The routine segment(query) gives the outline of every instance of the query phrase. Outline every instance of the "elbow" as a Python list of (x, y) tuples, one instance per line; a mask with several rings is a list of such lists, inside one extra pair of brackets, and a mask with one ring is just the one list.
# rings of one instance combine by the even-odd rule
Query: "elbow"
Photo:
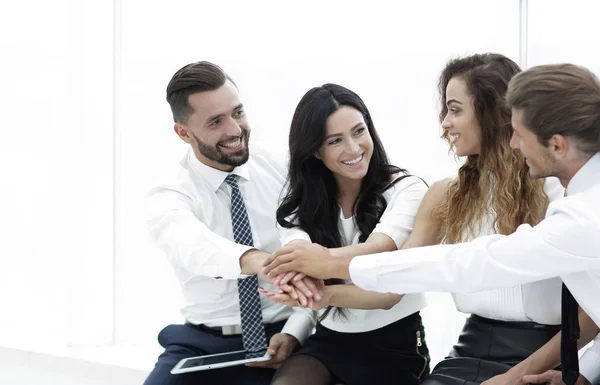
[(402, 295), (392, 294), (388, 294), (388, 297), (381, 307), (382, 310), (389, 310), (399, 303), (402, 298)]

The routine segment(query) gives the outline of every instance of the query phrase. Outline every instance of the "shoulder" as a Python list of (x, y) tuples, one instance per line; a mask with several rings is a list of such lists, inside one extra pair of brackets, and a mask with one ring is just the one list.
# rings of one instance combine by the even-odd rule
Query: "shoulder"
[(439, 180), (433, 183), (427, 191), (423, 199), (421, 206), (420, 211), (424, 211), (431, 212), (435, 207), (443, 202), (446, 198), (446, 194), (449, 186), (453, 179), (451, 178), (444, 178), (446, 179)]
[(398, 173), (391, 176), (389, 186), (386, 190), (387, 191), (401, 192), (407, 189), (416, 190), (421, 190), (426, 191), (428, 187), (425, 181), (419, 177), (414, 175)]
[(392, 177), (390, 184), (383, 192), (383, 196), (387, 203), (389, 208), (403, 202), (416, 202), (420, 203), (428, 189), (427, 184), (419, 177), (412, 175), (397, 174)]
[(453, 178), (444, 178), (433, 183), (428, 190), (427, 196), (428, 195), (430, 199), (438, 200), (440, 201), (444, 199), (447, 192), (450, 184), (453, 180)]
[(151, 189), (148, 195), (161, 191), (169, 190), (185, 194), (186, 195), (190, 194), (192, 190), (197, 190), (197, 185), (204, 185), (205, 181), (200, 176), (193, 172), (189, 158), (191, 152), (186, 152), (179, 162), (164, 167), (159, 170), (156, 170)]
[(565, 189), (561, 184), (558, 178), (554, 177), (547, 177), (544, 181), (544, 191), (547, 195), (550, 201), (551, 202), (555, 201), (564, 197), (564, 193)]
[(273, 178), (282, 183), (287, 176), (287, 158), (285, 152), (273, 146), (267, 146), (263, 143), (257, 142), (251, 142), (249, 147), (250, 153), (249, 161), (248, 161), (251, 172), (255, 173), (257, 177), (270, 179)]

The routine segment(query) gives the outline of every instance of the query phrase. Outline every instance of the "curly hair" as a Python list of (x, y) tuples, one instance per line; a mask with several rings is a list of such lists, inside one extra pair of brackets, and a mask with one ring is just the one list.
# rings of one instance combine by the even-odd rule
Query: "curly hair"
[[(439, 79), (438, 88), (441, 101), (440, 122), (442, 122), (448, 112), (445, 92), (450, 79), (457, 77), (464, 81), (472, 98), (476, 118), (481, 128), (481, 144), (479, 154), (469, 155), (458, 171), (458, 176), (448, 183), (445, 200), (435, 208), (434, 214), (442, 224), (442, 243), (456, 243), (468, 240), (478, 235), (483, 220), (489, 215), (493, 218), (492, 227), (495, 233), (507, 235), (515, 231), (518, 226), (524, 223), (535, 225), (542, 220), (549, 201), (548, 197), (543, 189), (544, 180), (535, 180), (529, 176), (529, 168), (520, 152), (510, 148), (509, 142), (512, 135), (511, 111), (505, 101), (505, 97), (510, 79), (521, 71), (518, 65), (503, 55), (488, 53), (454, 59), (448, 62)], [(442, 137), (450, 143), (448, 132), (444, 131)]]

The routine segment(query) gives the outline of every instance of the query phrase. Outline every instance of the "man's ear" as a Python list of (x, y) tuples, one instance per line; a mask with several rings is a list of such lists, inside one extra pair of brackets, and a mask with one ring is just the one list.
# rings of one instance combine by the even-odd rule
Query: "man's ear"
[(552, 153), (557, 157), (563, 157), (569, 151), (569, 147), (574, 144), (569, 142), (566, 137), (560, 134), (554, 134), (548, 141), (548, 150)]
[(174, 126), (174, 130), (177, 135), (184, 141), (189, 144), (192, 144), (193, 142), (191, 135), (187, 127), (179, 123), (175, 123)]

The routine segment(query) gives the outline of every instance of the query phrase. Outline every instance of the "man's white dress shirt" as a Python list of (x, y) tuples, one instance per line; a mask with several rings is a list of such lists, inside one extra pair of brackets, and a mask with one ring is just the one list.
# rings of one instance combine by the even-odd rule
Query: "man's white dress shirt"
[[(463, 313), (475, 314), (486, 318), (503, 321), (534, 322), (546, 325), (559, 325), (561, 321), (561, 299), (562, 282), (559, 277), (546, 280), (508, 287), (499, 288), (469, 293), (452, 293), (457, 310)], [(493, 221), (496, 215), (494, 209), (490, 208), (488, 213), (478, 223), (476, 236), (464, 235), (463, 240), (469, 241), (475, 238), (494, 234)], [(544, 189), (551, 202), (564, 197), (564, 189), (557, 178), (552, 177), (545, 180)]]
[[(510, 236), (494, 235), (478, 238), (470, 242), (453, 245), (440, 245), (357, 257), (350, 263), (350, 274), (353, 282), (364, 289), (385, 292), (406, 293), (434, 291), (465, 293), (523, 284), (560, 276), (584, 311), (600, 326), (600, 153), (597, 153), (576, 173), (567, 186), (567, 197), (550, 203), (544, 220), (534, 227), (526, 224), (522, 225)], [(600, 381), (600, 336), (596, 336), (594, 345), (580, 359), (580, 372), (593, 384)]]
[[(190, 149), (166, 181), (150, 191), (147, 200), (149, 229), (151, 237), (167, 256), (180, 283), (185, 302), (181, 311), (187, 321), (194, 324), (203, 324), (214, 327), (240, 324), (240, 315), (237, 284), (237, 278), (241, 275), (240, 256), (252, 247), (234, 243), (231, 219), (231, 188), (225, 181), (227, 173), (202, 164)], [(232, 173), (238, 175), (238, 184), (247, 209), (255, 247), (270, 254), (280, 247), (279, 235), (276, 225), (275, 214), (286, 173), (284, 159), (275, 156), (255, 143), (250, 143), (250, 159), (243, 165), (235, 168)], [(264, 323), (271, 323), (288, 319), (282, 331), (292, 335), (303, 343), (314, 327), (315, 321), (312, 312), (306, 309), (292, 308), (261, 298)], [(259, 277), (259, 285), (270, 290), (277, 290)]]

